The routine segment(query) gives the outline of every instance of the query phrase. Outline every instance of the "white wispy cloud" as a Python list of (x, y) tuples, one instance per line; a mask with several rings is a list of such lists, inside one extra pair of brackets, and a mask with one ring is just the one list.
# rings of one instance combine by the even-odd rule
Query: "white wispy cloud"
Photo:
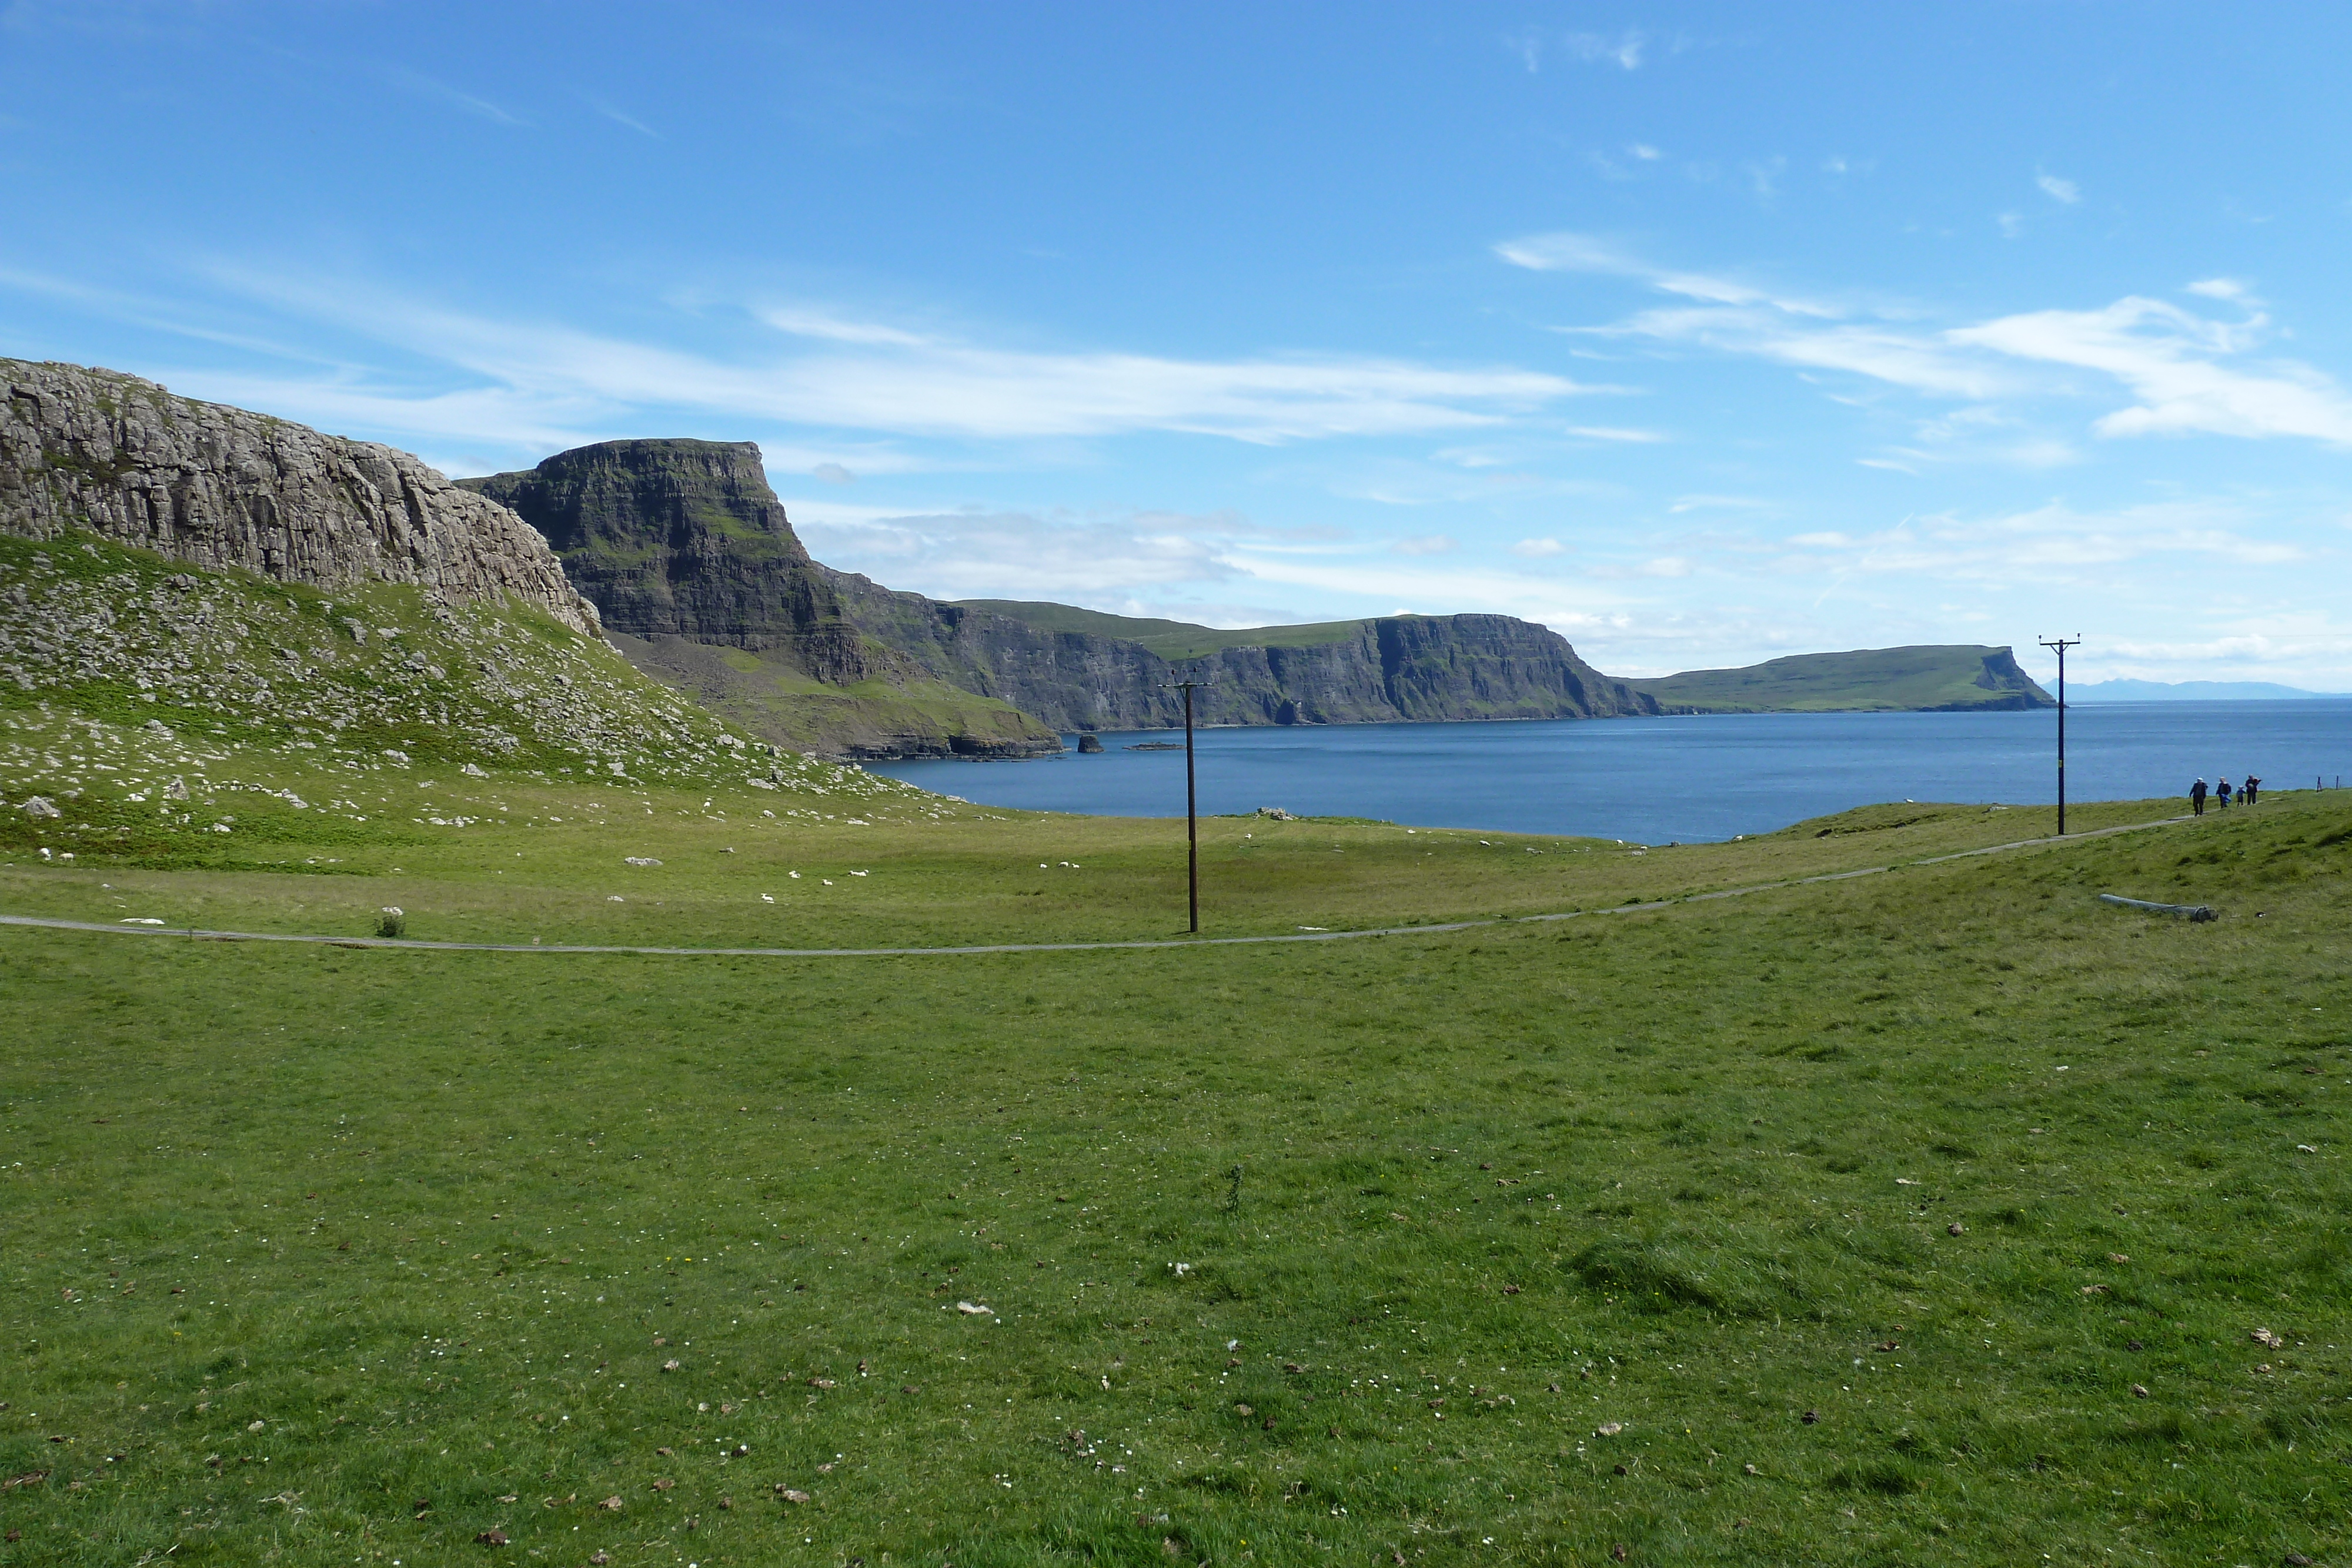
[(1843, 314), (1837, 308), (1719, 276), (1654, 266), (1616, 243), (1593, 235), (1572, 232), (1555, 232), (1507, 241), (1494, 246), (1496, 254), (1510, 264), (1535, 271), (1573, 271), (1638, 278), (1659, 289), (1712, 305), (1766, 305), (1787, 314), (1828, 319)]
[(1642, 63), (1647, 40), (1642, 32), (1629, 29), (1613, 37), (1593, 33), (1571, 33), (1563, 36), (1562, 43), (1577, 58), (1589, 62), (1605, 62), (1613, 64), (1627, 71), (1637, 69)]
[(593, 106), (599, 114), (626, 128), (656, 141), (664, 140), (659, 133), (643, 121), (601, 100), (591, 100)]
[(1547, 54), (1556, 47), (1568, 57), (1583, 62), (1613, 64), (1629, 72), (1637, 69), (1643, 62), (1649, 40), (1641, 31), (1629, 29), (1614, 35), (1591, 32), (1554, 33), (1545, 29), (1528, 27), (1503, 37), (1504, 47), (1519, 59), (1528, 74), (1538, 73)]
[(1439, 534), (1435, 535), (1410, 537), (1394, 541), (1389, 547), (1391, 553), (1409, 557), (1421, 557), (1449, 553), (1458, 549), (1458, 541), (1450, 536)]
[(469, 114), (499, 123), (520, 128), (529, 127), (530, 122), (496, 102), (464, 91), (433, 78), (403, 68), (394, 68), (386, 71), (384, 78), (404, 90), (453, 106)]
[(1662, 433), (1640, 428), (1599, 426), (1570, 426), (1565, 429), (1568, 435), (1582, 439), (1623, 444), (1656, 444), (1667, 442), (1671, 438)]
[(1544, 559), (1564, 554), (1569, 548), (1555, 538), (1523, 538), (1511, 547), (1511, 554), (1524, 559)]
[(2036, 183), (2039, 188), (2053, 199), (2068, 205), (2076, 204), (2082, 200), (2079, 187), (2074, 182), (2044, 172), (2038, 176)]
[(426, 366), (401, 376), (351, 364), (324, 378), (245, 378), (274, 407), (325, 412), (392, 433), (474, 436), (543, 446), (667, 410), (899, 438), (943, 438), (989, 442), (1106, 437), (1145, 432), (1189, 433), (1267, 445), (1323, 439), (1444, 434), (1507, 426), (1563, 400), (1600, 391), (1558, 375), (1507, 366), (1451, 367), (1404, 360), (1304, 353), (1195, 361), (1129, 351), (1010, 349), (836, 309), (779, 304), (750, 312), (761, 328), (728, 356), (631, 340), (555, 322), (477, 313), (363, 284), (223, 267), (215, 279), (260, 304), (332, 323), (383, 345), (386, 358)]
[(1008, 511), (906, 515), (802, 499), (787, 503), (788, 514), (814, 556), (830, 565), (943, 599), (1120, 595), (1155, 588), (1237, 580), (1250, 575), (1228, 557), (1236, 528), (1219, 520), (1146, 513), (1112, 520), (1088, 520)]
[(922, 334), (886, 323), (859, 319), (827, 309), (805, 307), (769, 307), (758, 312), (761, 319), (779, 331), (796, 338), (851, 344), (919, 349), (929, 346), (933, 340)]
[(1669, 512), (1678, 514), (1708, 509), (1768, 511), (1779, 510), (1778, 504), (1761, 498), (1743, 496), (1710, 494), (1691, 494), (1675, 498), (1669, 506)]
[(2033, 390), (2029, 380), (1988, 355), (1960, 351), (1934, 334), (1884, 321), (1825, 322), (1765, 308), (1671, 308), (1643, 312), (1608, 327), (1573, 329), (1590, 335), (1645, 338), (1768, 359), (1796, 367), (1849, 372), (1884, 382), (1944, 397), (1986, 399)]
[[(2107, 437), (2200, 433), (2242, 437), (2296, 437), (2352, 445), (2352, 399), (2332, 377), (2297, 361), (2250, 357), (2273, 335), (2271, 322), (2242, 284), (2223, 277), (2191, 284), (2189, 292), (2241, 307), (2242, 319), (2223, 320), (2136, 295), (2097, 309), (2031, 311), (1942, 329), (1922, 326), (1916, 311), (1830, 303), (1717, 276), (1653, 265), (1611, 242), (1580, 234), (1549, 234), (1503, 243), (1496, 253), (1517, 267), (1626, 277), (1695, 303), (1651, 308), (1608, 325), (1557, 329), (1578, 336), (1642, 340), (1765, 359), (1811, 370), (1842, 371), (1925, 394), (1985, 402), (2024, 396), (2081, 395), (2082, 386), (2047, 373), (2047, 366), (2099, 372), (2129, 392), (2136, 403), (2098, 416), (2091, 428)], [(2048, 466), (2074, 459), (2065, 442), (2029, 437), (1983, 444), (1975, 455), (2025, 466)], [(1870, 465), (1915, 471), (1899, 455), (1861, 459)], [(1948, 451), (1914, 457), (1949, 459)]]
[(2242, 437), (2296, 436), (2352, 446), (2352, 400), (2330, 377), (2294, 361), (2269, 361), (2251, 371), (2223, 364), (2223, 358), (2242, 353), (2261, 340), (2268, 319), (2257, 314), (2238, 324), (2215, 321), (2158, 300), (2131, 296), (2096, 311), (2046, 310), (2012, 316), (1945, 334), (1953, 343), (1988, 348), (2013, 358), (2100, 371), (2122, 382), (2140, 402), (2103, 416), (2093, 426), (2103, 435), (2116, 436), (2202, 433)]
[(1762, 550), (1773, 570), (1792, 575), (1915, 576), (1987, 587), (2063, 578), (2105, 588), (2116, 568), (2156, 557), (2242, 567), (2280, 567), (2310, 559), (2305, 547), (2256, 536), (2258, 521), (2230, 503), (2192, 499), (2087, 513), (2058, 501), (2028, 510), (1987, 516), (1947, 513), (1912, 517), (1893, 528), (1864, 533), (1821, 531), (1797, 535)]

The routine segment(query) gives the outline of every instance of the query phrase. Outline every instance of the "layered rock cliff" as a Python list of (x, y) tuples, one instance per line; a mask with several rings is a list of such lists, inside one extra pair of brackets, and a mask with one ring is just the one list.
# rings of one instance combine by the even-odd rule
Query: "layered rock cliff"
[(1013, 616), (884, 589), (864, 577), (820, 569), (838, 593), (847, 616), (872, 637), (902, 651), (940, 678), (999, 698), (1063, 730), (1166, 728), (1181, 721), (1183, 698), (1167, 684), (1190, 675), (1211, 683), (1194, 694), (1195, 720), (1206, 724), (1271, 725), (1615, 716), (1659, 712), (1656, 701), (1584, 664), (1565, 639), (1538, 624), (1497, 615), (1382, 617), (1333, 626), (1328, 640), (1299, 644), (1273, 627), (1261, 646), (1246, 632), (1213, 633), (1231, 643), (1196, 658), (1172, 662), (1137, 641), (1083, 631), (1043, 629)]
[(829, 685), (846, 685), (893, 672), (887, 653), (868, 647), (844, 617), (837, 598), (814, 567), (766, 480), (756, 444), (680, 439), (606, 442), (557, 455), (532, 470), (457, 481), (460, 486), (509, 507), (546, 536), (575, 587), (596, 604), (607, 629), (645, 640), (669, 638), (787, 654), (793, 666)]
[(926, 667), (863, 631), (846, 613), (831, 575), (811, 560), (766, 480), (756, 444), (648, 438), (604, 443), (556, 455), (530, 470), (458, 481), (464, 487), (511, 508), (549, 538), (575, 585), (599, 608), (609, 635), (635, 664), (764, 737), (851, 758), (1037, 756), (1062, 749), (1058, 736), (1034, 719), (965, 684), (937, 679)]
[(419, 585), (454, 602), (510, 598), (541, 609), (577, 632), (596, 632), (596, 610), (572, 587), (548, 542), (509, 509), (456, 486), (412, 455), (380, 444), (345, 440), (256, 413), (172, 395), (159, 384), (106, 370), (0, 359), (0, 532), (40, 539), (77, 528), (210, 570), (236, 569), (334, 591), (379, 581)]

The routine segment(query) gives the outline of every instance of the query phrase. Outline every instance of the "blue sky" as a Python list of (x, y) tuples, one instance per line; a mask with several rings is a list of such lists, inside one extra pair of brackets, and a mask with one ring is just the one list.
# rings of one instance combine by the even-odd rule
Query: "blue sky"
[(1024, 596), (1234, 625), (1393, 612), (1499, 611), (1548, 622), (1607, 671), (1647, 674), (1821, 649), (1939, 641), (2017, 643), (2079, 631), (2078, 677), (2254, 678), (2352, 690), (2352, 244), (2351, 14), (2340, 6), (2056, 3), (1949, 5), (1224, 5), (236, 4), (236, 0), (0, 0), (0, 355), (109, 364), (202, 396), (409, 448), (456, 475), (525, 465), (564, 446), (633, 434), (751, 439), (817, 558), (938, 597)]

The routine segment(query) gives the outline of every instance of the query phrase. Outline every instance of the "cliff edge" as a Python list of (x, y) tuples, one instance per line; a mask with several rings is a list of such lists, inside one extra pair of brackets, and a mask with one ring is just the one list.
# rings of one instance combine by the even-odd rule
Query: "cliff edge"
[(757, 445), (678, 438), (611, 441), (557, 454), (532, 469), (457, 481), (461, 486), (509, 507), (547, 536), (572, 580), (598, 608), (608, 633), (634, 664), (766, 737), (852, 758), (1039, 756), (1061, 750), (1059, 736), (1011, 706), (934, 675), (851, 620), (827, 571), (811, 560), (767, 481)]
[(1583, 663), (1568, 642), (1544, 626), (1500, 615), (1396, 616), (1314, 625), (1229, 631), (1119, 617), (1053, 604), (992, 601), (944, 603), (881, 588), (865, 578), (823, 569), (840, 593), (847, 614), (873, 636), (900, 649), (940, 677), (998, 697), (1064, 730), (1167, 728), (1182, 722), (1182, 695), (1166, 685), (1188, 674), (1212, 683), (1193, 695), (1196, 723), (1244, 726), (1591, 717), (1657, 713), (1656, 701)]

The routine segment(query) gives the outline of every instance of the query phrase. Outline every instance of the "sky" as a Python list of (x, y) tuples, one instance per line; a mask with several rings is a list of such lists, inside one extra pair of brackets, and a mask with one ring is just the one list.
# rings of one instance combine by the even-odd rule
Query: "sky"
[(855, 5), (0, 0), (0, 356), (105, 365), (480, 475), (621, 436), (750, 440), (816, 559), (931, 596), (1039, 599), (1232, 627), (1402, 612), (1507, 613), (1549, 624), (1605, 672), (1647, 675), (1814, 651), (1940, 642), (2009, 644), (2046, 680), (2042, 638), (2081, 635), (2069, 678), (2254, 679), (2352, 691), (2352, 9), (2058, 0), (1952, 5), (1488, 4)]

